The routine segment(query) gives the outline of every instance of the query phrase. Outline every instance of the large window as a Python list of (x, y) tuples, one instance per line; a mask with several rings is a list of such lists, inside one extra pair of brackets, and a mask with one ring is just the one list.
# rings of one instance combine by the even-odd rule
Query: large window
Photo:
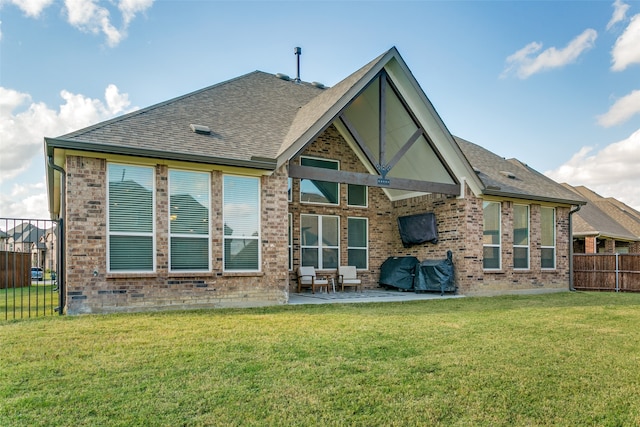
[(226, 175), (223, 178), (223, 216), (224, 238), (224, 271), (260, 271), (260, 178)]
[(202, 172), (192, 172), (176, 170), (169, 170), (169, 195), (170, 199), (169, 218), (170, 229), (169, 238), (169, 247), (170, 271), (210, 271), (210, 175)]
[[(327, 204), (335, 205), (339, 204), (339, 184), (334, 182), (330, 182), (306, 179), (300, 179), (300, 202)], [(301, 157), (301, 165), (319, 168), (335, 170), (339, 170), (339, 162), (335, 160), (330, 160), (306, 157)]]
[(348, 220), (348, 247), (347, 251), (348, 255), (348, 265), (355, 266), (359, 269), (366, 269), (368, 265), (368, 222), (367, 218), (354, 218), (350, 217)]
[(339, 261), (339, 217), (335, 216), (307, 215), (302, 213), (301, 218), (301, 266), (311, 266), (321, 269), (337, 269)]
[(513, 208), (513, 265), (514, 269), (529, 269), (529, 206), (516, 204)]
[(556, 250), (555, 243), (556, 239), (555, 236), (556, 232), (555, 229), (555, 209), (548, 207), (541, 207), (541, 268), (544, 269), (556, 269), (555, 260), (556, 256), (555, 255)]
[(489, 202), (485, 201), (483, 204), (483, 268), (490, 270), (497, 270), (501, 268), (501, 229), (500, 225), (501, 219), (501, 212), (500, 203), (496, 202)]
[(155, 251), (154, 228), (155, 208), (154, 187), (155, 177), (153, 168), (109, 163), (107, 167), (108, 181), (108, 272), (151, 272), (155, 270)]

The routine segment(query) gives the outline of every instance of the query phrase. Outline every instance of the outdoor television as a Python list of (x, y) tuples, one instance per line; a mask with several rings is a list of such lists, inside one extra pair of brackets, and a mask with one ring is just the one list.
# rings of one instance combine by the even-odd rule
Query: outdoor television
[(404, 247), (407, 247), (428, 242), (434, 244), (438, 242), (438, 236), (436, 218), (434, 213), (423, 213), (421, 214), (417, 214), (398, 217), (398, 225), (401, 239)]

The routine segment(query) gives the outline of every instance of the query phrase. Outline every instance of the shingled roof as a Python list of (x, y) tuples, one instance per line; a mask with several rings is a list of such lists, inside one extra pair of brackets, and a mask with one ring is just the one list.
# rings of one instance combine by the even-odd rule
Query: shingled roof
[(565, 183), (561, 185), (586, 199), (589, 201), (576, 215), (573, 226), (573, 234), (578, 237), (591, 236), (601, 236), (619, 240), (636, 241), (640, 241), (640, 213), (632, 208), (615, 199), (603, 197), (584, 186), (573, 186)]
[[(309, 83), (295, 83), (264, 72), (256, 71), (240, 77), (107, 121), (55, 138), (46, 138), (49, 147), (84, 149), (101, 152), (232, 165), (240, 165), (271, 169), (275, 168), (275, 159), (298, 111), (324, 90)], [(209, 135), (192, 132), (191, 124), (207, 126), (211, 131)]]
[[(453, 138), (395, 48), (391, 48), (329, 89), (315, 84), (284, 79), (280, 76), (257, 71), (55, 138), (45, 138), (45, 155), (57, 162), (54, 151), (69, 149), (101, 153), (271, 170), (275, 169), (297, 154), (334, 120), (383, 68), (403, 84), (422, 120), (421, 126), (449, 152), (448, 162), (454, 162), (459, 177), (467, 177), (467, 182), (478, 196), (482, 194), (572, 204), (584, 204), (582, 198), (517, 160), (507, 160), (461, 138)], [(51, 167), (46, 171), (50, 194), (54, 187), (54, 174)], [(194, 132), (192, 124), (210, 129), (210, 133)], [(60, 204), (50, 197), (50, 212)]]
[(485, 187), (483, 194), (542, 201), (557, 202), (583, 206), (586, 202), (583, 198), (525, 164), (516, 159), (505, 159), (475, 144), (458, 137), (454, 137), (461, 149)]

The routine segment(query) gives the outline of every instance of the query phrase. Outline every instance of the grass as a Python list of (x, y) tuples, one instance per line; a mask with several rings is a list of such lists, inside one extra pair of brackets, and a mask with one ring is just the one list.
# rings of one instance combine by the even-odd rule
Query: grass
[(18, 288), (0, 289), (0, 320), (32, 318), (42, 316), (48, 316), (57, 315), (55, 309), (59, 304), (57, 285), (51, 285), (50, 282), (38, 282), (34, 281), (30, 286)]
[(46, 318), (0, 323), (0, 426), (72, 425), (76, 426), (185, 425), (287, 425), (384, 426), (415, 425), (590, 425), (631, 426), (640, 424), (640, 294), (586, 293), (563, 293), (551, 295), (460, 299), (395, 303), (270, 307), (272, 308)]

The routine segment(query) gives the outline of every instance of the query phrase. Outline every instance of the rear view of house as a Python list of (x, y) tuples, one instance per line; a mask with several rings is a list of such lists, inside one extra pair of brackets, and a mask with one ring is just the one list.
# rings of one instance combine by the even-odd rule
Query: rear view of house
[[(410, 256), (420, 259), (444, 258), (452, 251), (457, 289), (462, 294), (487, 294), (539, 290), (569, 289), (570, 220), (573, 207), (584, 204), (582, 198), (515, 159), (507, 160), (465, 140), (451, 135), (397, 50), (392, 48), (331, 88), (257, 71), (57, 138), (45, 138), (51, 216), (65, 222), (65, 277), (68, 314), (206, 307), (252, 306), (287, 303), (289, 293), (296, 290), (296, 267), (311, 266), (325, 275), (335, 276), (339, 265), (354, 265), (365, 288), (377, 287), (380, 267), (389, 257)], [(437, 239), (411, 245), (402, 242), (397, 219), (427, 213), (434, 215)]]

